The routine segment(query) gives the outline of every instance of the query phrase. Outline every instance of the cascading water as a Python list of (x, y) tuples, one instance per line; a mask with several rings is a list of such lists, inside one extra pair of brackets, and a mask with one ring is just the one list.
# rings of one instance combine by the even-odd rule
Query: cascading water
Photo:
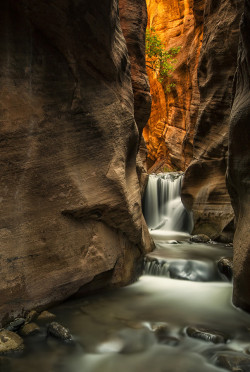
[[(53, 309), (58, 322), (69, 328), (73, 335), (74, 342), (69, 344), (60, 342), (47, 335), (46, 327), (42, 325), (39, 333), (25, 339), (25, 353), (6, 361), (7, 367), (2, 367), (0, 355), (0, 370), (4, 372), (42, 372), (46, 371), (75, 372), (139, 372), (203, 372), (250, 371), (250, 319), (249, 315), (233, 307), (231, 302), (232, 284), (218, 272), (218, 261), (223, 257), (232, 258), (232, 248), (222, 244), (203, 243), (193, 243), (187, 240), (192, 228), (192, 219), (181, 203), (180, 194), (182, 175), (178, 174), (150, 175), (144, 201), (144, 213), (151, 234), (155, 242), (156, 249), (147, 256), (144, 274), (137, 283), (126, 287), (66, 302)], [(198, 329), (198, 334), (192, 335), (193, 329)]]
[(193, 228), (193, 223), (192, 214), (186, 210), (181, 200), (181, 195), (180, 197), (183, 174), (179, 173), (161, 173), (156, 175), (154, 174), (149, 176), (148, 182), (144, 197), (143, 208), (144, 216), (151, 233), (154, 239), (170, 238), (174, 235), (175, 239), (177, 235), (182, 237), (189, 236)]

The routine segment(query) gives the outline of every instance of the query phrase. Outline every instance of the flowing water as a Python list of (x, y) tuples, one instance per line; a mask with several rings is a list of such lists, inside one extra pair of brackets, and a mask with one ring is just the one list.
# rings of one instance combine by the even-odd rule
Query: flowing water
[[(74, 345), (65, 345), (52, 338), (46, 338), (44, 333), (26, 340), (26, 352), (12, 360), (8, 372), (36, 371), (75, 372), (221, 372), (226, 370), (215, 365), (223, 353), (234, 357), (239, 355), (248, 358), (246, 351), (250, 346), (250, 316), (236, 308), (231, 304), (232, 284), (217, 270), (217, 261), (222, 257), (232, 257), (232, 248), (221, 244), (199, 244), (191, 243), (187, 240), (192, 224), (191, 217), (180, 203), (180, 194), (181, 177), (164, 175), (150, 176), (144, 207), (144, 213), (156, 245), (156, 250), (146, 257), (145, 273), (137, 283), (124, 288), (108, 291), (76, 300), (68, 301), (51, 310), (57, 315), (57, 321), (69, 328), (74, 337)], [(186, 330), (190, 326), (196, 326), (218, 331), (226, 334), (228, 338), (227, 342), (218, 344), (189, 337)], [(250, 362), (245, 369), (235, 369), (235, 371), (250, 371)]]

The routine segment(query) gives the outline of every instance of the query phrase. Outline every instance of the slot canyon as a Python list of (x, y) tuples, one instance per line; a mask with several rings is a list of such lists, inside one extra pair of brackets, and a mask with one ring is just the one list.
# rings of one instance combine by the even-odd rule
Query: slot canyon
[[(250, 0), (53, 0), (2, 0), (0, 18), (0, 75), (1, 89), (0, 112), (0, 207), (0, 372), (81, 372), (126, 372), (197, 372), (250, 371), (250, 79)], [(170, 74), (159, 80), (159, 69), (150, 68), (147, 47), (147, 34), (152, 31), (166, 51), (177, 48)]]

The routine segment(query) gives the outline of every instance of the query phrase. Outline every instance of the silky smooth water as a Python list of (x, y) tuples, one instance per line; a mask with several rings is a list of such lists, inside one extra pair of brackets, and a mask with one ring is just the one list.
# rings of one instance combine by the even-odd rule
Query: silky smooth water
[(192, 214), (186, 210), (182, 203), (180, 194), (183, 175), (182, 173), (161, 173), (159, 174), (153, 174), (149, 176), (144, 198), (143, 209), (144, 215), (152, 236), (155, 240), (166, 239), (172, 239), (175, 237), (182, 239), (186, 238), (193, 229), (193, 223)]
[[(137, 283), (124, 288), (102, 291), (97, 294), (80, 299), (68, 301), (50, 310), (56, 314), (58, 322), (69, 328), (74, 338), (74, 344), (64, 344), (46, 335), (45, 329), (38, 335), (25, 339), (25, 353), (11, 359), (11, 364), (2, 372), (168, 372), (222, 372), (226, 370), (216, 366), (217, 355), (223, 351), (237, 353), (247, 357), (246, 350), (250, 345), (250, 315), (234, 307), (231, 302), (232, 284), (218, 272), (217, 263), (221, 257), (232, 257), (232, 247), (219, 244), (201, 244), (191, 243), (185, 240), (189, 236), (191, 216), (186, 211), (179, 213), (184, 207), (180, 205), (180, 192), (181, 178), (176, 176), (171, 180), (166, 176), (150, 177), (147, 192), (147, 197), (144, 209), (151, 233), (156, 242), (156, 250), (149, 255), (145, 265), (145, 273)], [(198, 326), (226, 333), (229, 337), (227, 344), (216, 344), (188, 337), (186, 331), (187, 326)], [(165, 327), (167, 337), (162, 342), (157, 339), (155, 329), (160, 326)], [(164, 206), (159, 205), (159, 200), (165, 202)], [(172, 279), (172, 274), (182, 280)], [(174, 223), (181, 216), (182, 222)], [(183, 232), (179, 226), (186, 226)], [(174, 265), (174, 273), (169, 268)]]

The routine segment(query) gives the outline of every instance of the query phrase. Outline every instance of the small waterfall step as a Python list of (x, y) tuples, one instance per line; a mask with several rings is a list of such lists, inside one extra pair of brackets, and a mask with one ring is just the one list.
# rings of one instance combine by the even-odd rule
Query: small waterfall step
[(181, 186), (183, 177), (183, 173), (175, 172), (163, 173), (149, 175), (148, 183), (146, 189), (143, 202), (143, 213), (151, 234), (154, 239), (177, 239), (181, 240), (189, 236), (193, 228), (193, 221), (192, 214), (186, 210), (181, 200)]

